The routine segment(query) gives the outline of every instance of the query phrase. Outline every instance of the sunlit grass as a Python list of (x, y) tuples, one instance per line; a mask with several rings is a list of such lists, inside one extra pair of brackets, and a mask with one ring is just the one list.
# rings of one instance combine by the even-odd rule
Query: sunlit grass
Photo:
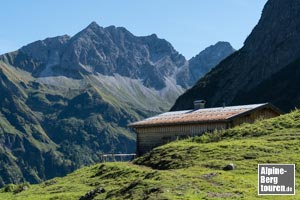
[[(212, 134), (175, 142), (159, 147), (144, 156), (137, 159), (132, 163), (102, 163), (80, 169), (62, 178), (56, 178), (37, 185), (31, 185), (29, 189), (18, 193), (10, 192), (4, 192), (4, 187), (0, 193), (0, 199), (14, 199), (18, 200), (29, 199), (78, 199), (89, 191), (101, 187), (106, 191), (97, 195), (94, 199), (222, 199), (274, 199), (274, 196), (257, 196), (257, 163), (289, 163), (296, 164), (296, 196), (276, 196), (276, 199), (300, 199), (298, 188), (300, 184), (299, 180), (300, 162), (300, 111), (295, 111), (290, 114), (267, 120), (257, 122), (252, 125), (243, 125), (227, 131), (216, 132)], [(232, 162), (235, 166), (235, 170), (225, 171), (221, 168)]]

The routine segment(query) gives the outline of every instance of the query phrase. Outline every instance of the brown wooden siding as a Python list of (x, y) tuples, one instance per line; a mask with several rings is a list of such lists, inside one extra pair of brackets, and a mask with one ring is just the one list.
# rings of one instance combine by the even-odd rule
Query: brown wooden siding
[(277, 113), (272, 110), (265, 108), (264, 109), (258, 110), (251, 112), (250, 113), (243, 116), (237, 118), (233, 120), (232, 125), (235, 126), (245, 123), (252, 123), (256, 121), (256, 120), (272, 118), (278, 116), (278, 113)]
[(263, 119), (275, 117), (280, 114), (268, 108), (264, 108), (259, 110), (255, 110), (244, 115), (238, 116), (232, 120), (227, 122), (214, 122), (199, 124), (172, 125), (164, 126), (160, 126), (136, 127), (135, 130), (137, 134), (137, 154), (141, 155), (147, 152), (156, 147), (177, 139), (186, 138), (186, 137), (200, 135), (206, 132), (217, 130), (230, 128), (244, 123), (252, 123), (259, 119)]
[(194, 136), (203, 134), (205, 132), (213, 131), (216, 129), (226, 129), (226, 123), (208, 123), (206, 124), (198, 124), (184, 125), (164, 126), (150, 127), (146, 127), (136, 128), (137, 136), (137, 152), (140, 156), (141, 155), (147, 152), (156, 147), (177, 139), (180, 139), (185, 138), (190, 136)]

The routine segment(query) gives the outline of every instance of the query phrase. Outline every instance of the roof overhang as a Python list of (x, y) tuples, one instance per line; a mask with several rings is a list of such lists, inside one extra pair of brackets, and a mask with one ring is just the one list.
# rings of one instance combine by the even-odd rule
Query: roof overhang
[(229, 117), (225, 119), (213, 120), (207, 120), (191, 121), (173, 122), (168, 122), (148, 124), (137, 124), (140, 122), (135, 122), (127, 125), (128, 127), (135, 128), (153, 127), (164, 126), (183, 125), (199, 124), (216, 123), (226, 123), (230, 122), (235, 119), (246, 115), (250, 113), (261, 109), (268, 108), (272, 110), (279, 115), (284, 114), (280, 109), (269, 103), (264, 103), (257, 107), (243, 112), (237, 114)]
[(231, 121), (229, 120), (205, 120), (207, 121), (202, 120), (200, 121), (195, 121), (179, 122), (162, 123), (150, 124), (136, 125), (133, 123), (126, 126), (134, 128), (153, 127), (163, 126), (184, 125), (201, 124), (214, 123), (226, 123)]
[(278, 114), (278, 115), (285, 114), (285, 113), (278, 108), (274, 106), (274, 105), (270, 103), (267, 103), (265, 104), (250, 110), (246, 111), (230, 117), (226, 119), (228, 120), (232, 120), (236, 118), (244, 116), (254, 111), (260, 110), (266, 108), (268, 108), (272, 110)]

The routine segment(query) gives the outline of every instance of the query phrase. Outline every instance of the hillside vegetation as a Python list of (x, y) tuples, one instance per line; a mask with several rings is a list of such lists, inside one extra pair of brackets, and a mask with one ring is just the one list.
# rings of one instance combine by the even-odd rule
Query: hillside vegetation
[[(83, 196), (87, 199), (201, 199), (218, 199), (222, 198), (229, 199), (274, 199), (274, 196), (257, 196), (257, 163), (291, 163), (296, 164), (296, 171), (300, 171), (300, 145), (300, 111), (296, 110), (289, 114), (268, 120), (258, 121), (252, 125), (246, 124), (229, 130), (216, 132), (198, 137), (178, 141), (159, 147), (142, 157), (138, 158), (131, 163), (101, 163), (80, 169), (62, 178), (57, 178), (35, 185), (8, 185), (0, 190), (0, 199), (78, 199)], [(296, 196), (277, 196), (276, 199), (300, 199), (299, 192), (299, 173), (296, 173)], [(237, 169), (230, 171), (225, 171), (221, 169), (229, 163), (233, 163)]]
[(29, 44), (13, 52), (0, 55), (0, 172), (0, 187), (10, 183), (18, 184), (27, 181), (31, 183), (38, 183), (59, 176), (63, 176), (81, 167), (97, 163), (101, 160), (101, 153), (130, 153), (135, 152), (135, 134), (125, 126), (130, 123), (167, 111), (172, 105), (177, 97), (190, 87), (202, 76), (226, 57), (235, 51), (228, 42), (220, 42), (209, 47), (193, 58), (190, 66), (188, 60), (174, 49), (168, 41), (159, 38), (154, 34), (147, 36), (135, 36), (124, 28), (111, 26), (104, 28), (94, 22), (72, 37), (66, 35), (39, 40)]

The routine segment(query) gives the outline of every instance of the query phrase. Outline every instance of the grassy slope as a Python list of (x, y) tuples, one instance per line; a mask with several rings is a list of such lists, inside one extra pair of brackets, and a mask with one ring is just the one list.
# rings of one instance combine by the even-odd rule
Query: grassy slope
[[(105, 188), (105, 192), (96, 196), (95, 199), (124, 199), (128, 198), (141, 199), (214, 199), (225, 198), (232, 199), (236, 198), (255, 199), (274, 199), (274, 196), (257, 197), (257, 163), (295, 163), (297, 172), (300, 170), (300, 149), (299, 145), (300, 139), (300, 111), (295, 111), (287, 115), (268, 120), (260, 121), (252, 125), (245, 125), (229, 130), (186, 140), (174, 142), (158, 148), (131, 163), (111, 163), (99, 164), (80, 169), (65, 177), (53, 179), (37, 185), (31, 185), (28, 190), (15, 194), (11, 192), (0, 192), (0, 199), (77, 199), (89, 191), (99, 187)], [(275, 199), (300, 199), (299, 186), (299, 173), (296, 173), (296, 196), (279, 196)], [(235, 164), (236, 170), (223, 172), (222, 167), (230, 162)]]
[[(49, 78), (42, 83), (23, 70), (11, 66), (0, 61), (0, 188), (3, 184), (12, 183), (19, 183), (23, 181), (27, 181), (35, 183), (57, 176), (62, 176), (74, 169), (97, 162), (99, 159), (98, 154), (104, 152), (111, 152), (112, 144), (118, 147), (114, 149), (117, 152), (131, 152), (135, 150), (135, 135), (125, 126), (130, 122), (153, 115), (153, 112), (137, 107), (133, 110), (132, 106), (115, 98), (106, 91), (102, 91), (101, 85), (97, 87), (96, 82), (89, 81), (89, 77), (85, 77), (82, 81), (60, 78), (53, 79)], [(56, 82), (56, 86), (48, 83)], [(59, 84), (59, 80), (64, 84)]]

